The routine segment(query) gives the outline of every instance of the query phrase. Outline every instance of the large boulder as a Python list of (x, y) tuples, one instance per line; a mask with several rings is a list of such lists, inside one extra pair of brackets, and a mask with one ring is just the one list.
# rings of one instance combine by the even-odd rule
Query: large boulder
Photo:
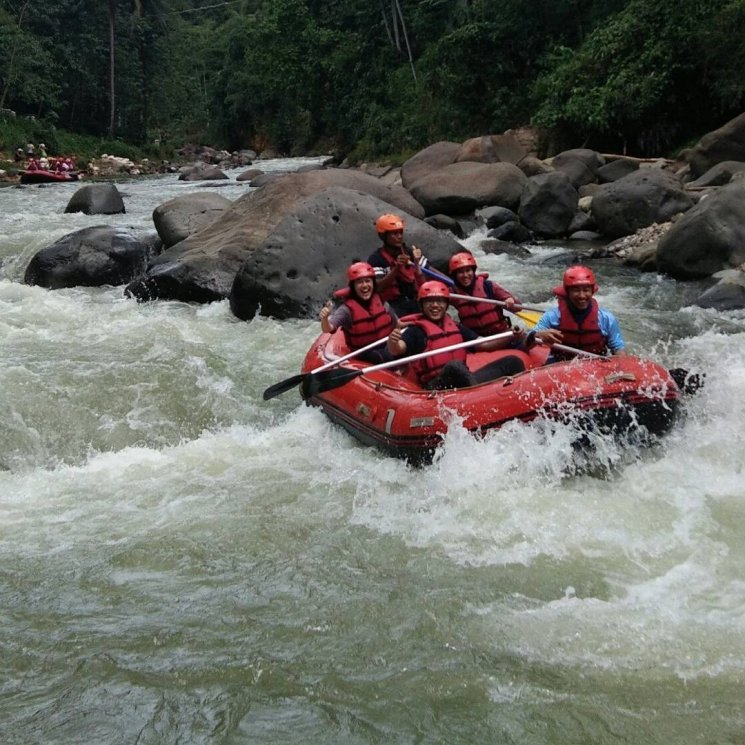
[(555, 170), (565, 173), (575, 188), (597, 181), (597, 170), (606, 163), (603, 156), (596, 151), (585, 148), (577, 148), (561, 152), (552, 158), (551, 165)]
[(670, 172), (655, 168), (645, 168), (630, 174), (614, 182), (604, 185), (593, 198), (591, 212), (600, 232), (606, 237), (615, 238), (632, 234), (637, 230), (652, 224), (666, 222), (674, 215), (692, 208), (694, 201), (683, 189), (679, 178)]
[[(253, 250), (264, 241), (287, 215), (309, 196), (330, 187), (339, 186), (367, 193), (386, 203), (390, 212), (392, 207), (413, 217), (424, 218), (424, 210), (403, 187), (385, 185), (377, 178), (352, 170), (328, 169), (301, 173), (293, 173), (239, 198), (214, 222), (164, 252), (152, 262), (145, 275), (126, 289), (129, 294), (143, 300), (158, 298), (181, 300), (187, 302), (210, 302), (228, 297), (236, 274)], [(374, 227), (370, 226), (371, 240), (376, 241)]]
[[(391, 212), (391, 205), (365, 193), (339, 187), (332, 187), (308, 197), (295, 206), (248, 257), (236, 276), (230, 296), (230, 306), (235, 315), (243, 319), (250, 319), (257, 313), (282, 318), (314, 316), (334, 290), (346, 285), (345, 272), (350, 263), (366, 259), (380, 245), (373, 228), (376, 219), (382, 212)], [(437, 230), (421, 220), (402, 214), (406, 224), (405, 237), (408, 244), (418, 246), (434, 265), (444, 270), (451, 255), (460, 249), (460, 244), (450, 235)]]
[(125, 205), (121, 194), (114, 183), (98, 183), (84, 186), (77, 190), (70, 199), (65, 209), (65, 213), (74, 213), (81, 212), (88, 215), (99, 214), (125, 214)]
[(711, 308), (722, 311), (729, 310), (737, 310), (745, 308), (745, 272), (742, 268), (716, 272), (713, 277), (719, 280), (717, 284), (708, 289), (693, 301), (694, 305), (705, 308)]
[(745, 161), (745, 113), (742, 113), (719, 128), (703, 136), (695, 146), (681, 154), (689, 165), (692, 178), (697, 178), (701, 176), (713, 166), (724, 161)]
[(737, 180), (702, 200), (679, 219), (661, 239), (657, 249), (657, 269), (679, 279), (690, 279), (710, 276), (719, 271), (741, 265), (745, 260), (745, 181)]
[(628, 158), (617, 158), (597, 168), (596, 174), (598, 182), (602, 184), (613, 182), (618, 180), (638, 170), (640, 166), (639, 162)]
[(414, 197), (424, 208), (427, 215), (442, 213), (452, 215), (467, 214), (480, 207), (488, 205), (500, 205), (514, 210), (518, 205), (523, 188), (527, 180), (525, 174), (516, 166), (509, 163), (481, 163), (464, 161), (446, 166), (420, 179), (412, 185), (411, 192)]
[(214, 193), (201, 192), (182, 195), (157, 206), (153, 212), (153, 221), (164, 246), (168, 248), (200, 230), (214, 221), (232, 204), (231, 200)]
[(558, 237), (566, 234), (578, 208), (579, 196), (569, 177), (561, 171), (539, 175), (528, 179), (521, 196), (518, 214), (521, 221), (529, 230), (543, 237)]
[(725, 185), (730, 182), (736, 174), (742, 174), (745, 170), (745, 162), (737, 161), (723, 161), (713, 166), (697, 179), (688, 183), (686, 186), (700, 188)]
[(33, 256), (26, 270), (24, 278), (24, 283), (55, 289), (78, 286), (120, 285), (130, 281), (144, 271), (149, 261), (160, 248), (160, 243), (155, 234), (143, 236), (136, 233), (131, 229), (104, 225), (85, 228), (65, 236)]
[(403, 163), (401, 170), (401, 177), (402, 185), (408, 189), (420, 179), (455, 161), (455, 157), (459, 153), (461, 146), (458, 142), (439, 141), (423, 149)]

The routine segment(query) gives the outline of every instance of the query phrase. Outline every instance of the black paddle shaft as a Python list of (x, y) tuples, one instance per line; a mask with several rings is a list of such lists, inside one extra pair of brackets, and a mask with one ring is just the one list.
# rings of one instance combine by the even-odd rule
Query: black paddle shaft
[(342, 386), (354, 379), (364, 374), (365, 370), (353, 370), (338, 368), (314, 374), (309, 376), (302, 381), (302, 394), (305, 399), (319, 394)]

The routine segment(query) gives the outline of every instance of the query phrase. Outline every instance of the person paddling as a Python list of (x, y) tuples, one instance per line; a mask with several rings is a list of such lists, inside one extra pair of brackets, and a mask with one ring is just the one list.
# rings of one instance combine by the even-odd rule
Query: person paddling
[[(486, 273), (476, 274), (477, 262), (470, 252), (458, 252), (449, 259), (449, 274), (455, 283), (453, 289), (456, 294), (468, 295), (474, 298), (481, 298), (502, 301), (507, 309), (511, 310), (520, 304), (519, 300), (499, 285), (489, 280)], [(453, 297), (450, 302), (457, 309), (460, 322), (480, 336), (487, 336), (506, 331), (511, 328), (511, 322), (504, 314), (501, 307), (490, 303), (481, 303)]]
[[(393, 330), (388, 338), (387, 347), (392, 357), (409, 356), (431, 351), (478, 338), (477, 334), (461, 324), (457, 324), (447, 313), (450, 293), (446, 285), (438, 281), (427, 281), (419, 287), (417, 296), (422, 312), (401, 318), (401, 326)], [(411, 363), (420, 385), (430, 390), (438, 390), (465, 387), (521, 372), (526, 368), (523, 362), (517, 355), (511, 355), (486, 365), (472, 373), (465, 364), (466, 354), (471, 351), (489, 351), (509, 346), (514, 340), (508, 338), (483, 342), (468, 349), (460, 349), (424, 358)], [(515, 338), (519, 338), (522, 332), (517, 329), (513, 331)]]
[[(320, 312), (319, 316), (323, 333), (333, 333), (340, 327), (344, 334), (346, 343), (350, 350), (360, 349), (389, 335), (397, 323), (397, 316), (388, 304), (384, 302), (376, 290), (375, 270), (368, 262), (355, 262), (347, 270), (348, 287), (336, 292), (335, 296), (342, 299), (342, 304), (332, 311), (332, 303), (327, 304)], [(391, 358), (387, 355), (385, 346), (381, 343), (381, 347), (358, 355), (359, 359), (375, 363), (386, 361)]]
[[(547, 344), (561, 344), (590, 353), (602, 355), (625, 355), (625, 345), (617, 319), (611, 312), (601, 307), (593, 296), (599, 291), (593, 271), (586, 266), (576, 265), (568, 268), (564, 273), (561, 285), (555, 288), (554, 292), (558, 300), (558, 307), (545, 312), (528, 336), (528, 344), (532, 339), (537, 339)], [(547, 362), (551, 362), (572, 358), (571, 354), (554, 349)]]
[(428, 264), (420, 249), (406, 246), (403, 238), (405, 225), (402, 218), (393, 214), (383, 214), (376, 221), (376, 230), (382, 241), (382, 246), (368, 257), (368, 263), (374, 267), (377, 281), (377, 289), (384, 301), (388, 302), (398, 315), (414, 313), (418, 312), (417, 297), (417, 289), (425, 281), (420, 269)]

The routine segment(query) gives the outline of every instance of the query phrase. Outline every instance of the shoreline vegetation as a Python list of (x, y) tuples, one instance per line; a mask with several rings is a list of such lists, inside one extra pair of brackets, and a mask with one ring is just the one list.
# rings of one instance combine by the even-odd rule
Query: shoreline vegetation
[[(76, 168), (88, 181), (122, 175), (134, 177), (148, 176), (177, 171), (183, 167), (200, 162), (230, 168), (250, 165), (254, 160), (282, 157), (293, 157), (269, 148), (260, 153), (250, 150), (230, 151), (206, 145), (195, 145), (187, 142), (180, 145), (167, 145), (157, 142), (143, 147), (120, 139), (109, 139), (59, 130), (33, 118), (15, 117), (11, 119), (0, 117), (0, 187), (19, 184), (19, 173), (25, 169), (27, 160), (15, 161), (15, 154), (18, 149), (25, 150), (29, 142), (36, 147), (43, 142), (49, 157), (69, 157), (74, 161)], [(410, 153), (398, 158), (384, 159), (388, 164), (399, 165)], [(310, 151), (299, 157), (323, 156), (328, 153)]]

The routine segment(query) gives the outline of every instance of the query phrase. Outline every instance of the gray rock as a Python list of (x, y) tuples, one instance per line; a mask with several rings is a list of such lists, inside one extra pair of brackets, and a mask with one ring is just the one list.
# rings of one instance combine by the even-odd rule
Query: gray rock
[(600, 184), (610, 183), (618, 180), (639, 169), (639, 162), (624, 158), (619, 158), (599, 167), (596, 173), (597, 179)]
[(153, 219), (157, 232), (166, 248), (170, 247), (205, 227), (215, 220), (232, 204), (231, 200), (214, 193), (191, 193), (170, 200), (156, 207), (153, 213)]
[(697, 179), (688, 183), (687, 186), (699, 188), (724, 185), (730, 182), (735, 174), (743, 174), (745, 171), (745, 162), (735, 161), (723, 161), (713, 166)]
[(401, 168), (401, 177), (402, 185), (408, 189), (418, 180), (454, 162), (461, 147), (460, 143), (441, 141), (426, 147), (404, 162)]
[(578, 230), (570, 233), (567, 240), (578, 241), (596, 241), (601, 239), (600, 234), (589, 230)]
[(524, 184), (528, 179), (517, 166), (507, 163), (480, 163), (463, 161), (446, 166), (420, 179), (412, 185), (410, 190), (415, 199), (422, 204), (427, 215), (439, 213), (454, 215), (465, 214), (485, 205), (498, 205), (513, 209), (518, 205)]
[(534, 236), (529, 229), (516, 220), (512, 220), (501, 224), (497, 227), (490, 229), (486, 235), (490, 238), (515, 243), (528, 243), (534, 241)]
[(738, 266), (745, 261), (745, 181), (739, 180), (721, 188), (717, 193), (703, 199), (672, 225), (659, 242), (657, 250), (657, 265), (659, 270), (679, 279), (690, 279), (710, 276), (719, 271)]
[(530, 230), (543, 237), (556, 237), (565, 235), (577, 210), (579, 196), (568, 176), (559, 171), (529, 178), (522, 194), (518, 214), (522, 223)]
[(642, 271), (647, 272), (657, 272), (657, 263), (656, 259), (657, 253), (657, 243), (633, 247), (622, 260), (625, 265), (636, 266)]
[(199, 164), (189, 168), (182, 170), (179, 176), (179, 180), (188, 181), (215, 180), (226, 179), (229, 178), (219, 167), (207, 164)]
[[(187, 302), (210, 302), (228, 297), (236, 274), (253, 250), (269, 237), (279, 223), (309, 196), (330, 187), (338, 186), (365, 192), (386, 203), (389, 211), (399, 210), (414, 217), (424, 218), (424, 210), (403, 187), (387, 186), (376, 178), (353, 170), (328, 169), (287, 175), (280, 179), (240, 197), (214, 222), (165, 251), (153, 261), (145, 276), (126, 289), (129, 294), (142, 300), (158, 298), (181, 300)], [(377, 241), (372, 222), (369, 227), (371, 240)]]
[(487, 228), (495, 228), (507, 222), (516, 221), (519, 219), (515, 211), (499, 206), (491, 206), (480, 209), (476, 211), (476, 218), (483, 221)]
[(567, 229), (567, 233), (570, 235), (577, 232), (586, 232), (588, 231), (595, 232), (595, 224), (594, 220), (590, 214), (579, 209), (573, 217)]
[(448, 230), (460, 239), (464, 238), (466, 234), (460, 222), (455, 218), (445, 215), (438, 214), (425, 218), (425, 222), (436, 229), (441, 230)]
[(695, 146), (681, 155), (688, 162), (692, 178), (698, 178), (716, 164), (725, 161), (745, 161), (745, 113), (742, 113), (719, 128), (703, 136)]
[(81, 212), (88, 215), (99, 214), (125, 214), (125, 207), (123, 199), (115, 184), (111, 183), (98, 183), (84, 186), (75, 192), (65, 208), (65, 213), (72, 213)]
[(35, 254), (27, 267), (24, 278), (24, 283), (55, 289), (78, 286), (120, 285), (130, 281), (144, 271), (150, 259), (160, 248), (160, 243), (155, 233), (144, 237), (129, 229), (104, 225), (86, 228), (64, 236), (53, 244)]
[(745, 308), (745, 272), (739, 269), (719, 272), (712, 276), (719, 279), (718, 283), (704, 292), (692, 304), (706, 308), (713, 308), (719, 310), (736, 310)]
[[(372, 226), (379, 215), (392, 210), (391, 205), (368, 194), (339, 187), (332, 187), (307, 197), (293, 208), (250, 255), (237, 273), (230, 295), (230, 306), (235, 316), (248, 320), (258, 313), (279, 318), (313, 317), (336, 289), (345, 286), (345, 272), (350, 263), (366, 259), (380, 244)], [(460, 249), (460, 244), (448, 234), (431, 227), (422, 221), (404, 214), (406, 242), (410, 245), (417, 245), (437, 268), (444, 269), (450, 256)]]
[(584, 148), (579, 148), (561, 152), (552, 159), (551, 164), (554, 170), (565, 173), (575, 188), (594, 182), (597, 178), (597, 171), (605, 162), (602, 156), (596, 151)]
[(672, 173), (658, 169), (641, 169), (605, 186), (592, 198), (591, 213), (600, 232), (606, 237), (615, 238), (632, 234), (637, 230), (652, 224), (665, 222), (671, 219), (673, 215), (687, 211), (694, 203), (690, 196), (684, 192), (680, 180)]

